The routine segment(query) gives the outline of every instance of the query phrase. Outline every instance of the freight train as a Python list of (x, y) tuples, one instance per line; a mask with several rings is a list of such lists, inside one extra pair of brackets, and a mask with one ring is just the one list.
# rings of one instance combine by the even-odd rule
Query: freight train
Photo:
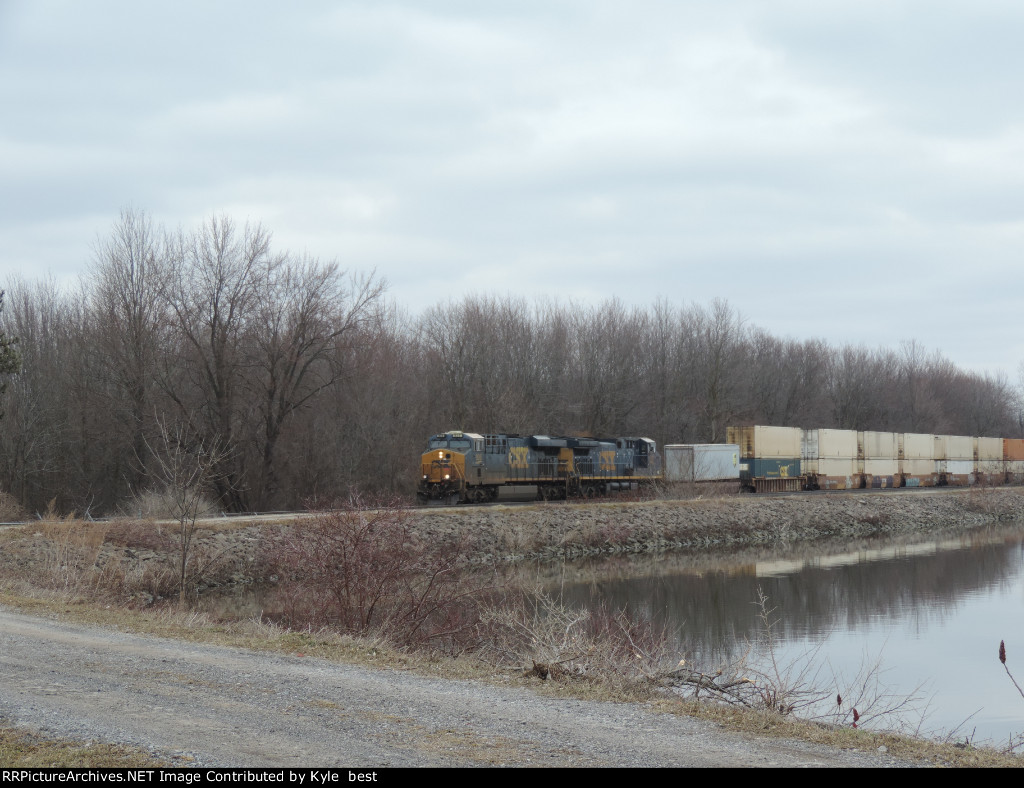
[(592, 497), (656, 482), (735, 482), (745, 490), (771, 492), (828, 489), (1024, 484), (1024, 439), (766, 426), (728, 427), (726, 444), (666, 445), (664, 465), (655, 441), (644, 437), (599, 438), (537, 435), (487, 434), (453, 431), (432, 436), (421, 458), (421, 476), (417, 493), (419, 502), (478, 503), (516, 496), (549, 500)]
[(421, 459), (421, 476), (416, 497), (422, 503), (432, 500), (450, 503), (478, 503), (495, 500), (504, 495), (526, 495), (546, 500), (593, 497), (615, 490), (634, 489), (642, 483), (661, 478), (660, 458), (654, 440), (642, 437), (602, 438), (549, 436), (543, 435), (483, 434), (449, 431), (431, 437)]

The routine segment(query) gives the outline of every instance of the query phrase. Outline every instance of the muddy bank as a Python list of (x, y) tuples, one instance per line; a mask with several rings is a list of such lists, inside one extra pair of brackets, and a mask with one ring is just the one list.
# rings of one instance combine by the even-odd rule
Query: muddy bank
[(461, 537), (473, 542), (478, 561), (570, 559), (603, 554), (655, 552), (777, 544), (825, 538), (860, 538), (868, 536), (972, 528), (1000, 522), (1024, 521), (1024, 491), (1016, 489), (812, 494), (770, 498), (742, 495), (702, 500), (627, 503), (545, 504), (523, 507), (455, 507), (451, 509), (418, 511), (415, 516), (424, 535), (431, 538)]

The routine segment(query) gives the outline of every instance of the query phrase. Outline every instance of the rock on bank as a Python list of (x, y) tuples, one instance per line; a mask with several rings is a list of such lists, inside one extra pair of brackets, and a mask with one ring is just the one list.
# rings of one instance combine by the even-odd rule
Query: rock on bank
[(640, 502), (552, 503), (523, 506), (456, 507), (415, 511), (417, 529), (430, 538), (457, 538), (470, 541), (481, 561), (550, 558), (571, 558), (602, 553), (639, 552), (765, 544), (831, 537), (854, 537), (971, 528), (1003, 521), (1024, 521), (1024, 491), (1017, 489), (994, 489), (818, 493), (778, 496), (739, 495), (693, 500), (657, 500)]

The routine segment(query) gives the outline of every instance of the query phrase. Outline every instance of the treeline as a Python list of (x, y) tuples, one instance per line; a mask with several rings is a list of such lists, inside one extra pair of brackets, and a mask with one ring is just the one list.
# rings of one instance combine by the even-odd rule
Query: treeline
[(90, 268), (77, 289), (60, 289), (52, 281), (8, 283), (0, 331), (18, 337), (23, 369), (8, 382), (0, 431), (0, 486), (30, 511), (41, 511), (54, 499), (59, 510), (105, 514), (130, 511), (164, 483), (157, 458), (216, 445), (221, 458), (208, 494), (226, 511), (292, 509), (331, 501), (354, 488), (408, 493), (414, 485), (425, 437), (444, 430), (650, 436), (660, 442), (723, 442), (727, 425), (748, 423), (1001, 436), (1023, 435), (1018, 394), (1005, 378), (966, 372), (914, 342), (879, 350), (779, 338), (746, 323), (726, 302), (682, 307), (663, 301), (631, 308), (615, 300), (598, 305), (476, 296), (434, 306), (417, 316), (404, 312), (386, 298), (385, 283), (375, 275), (344, 272), (338, 265), (274, 249), (267, 229), (217, 216), (190, 231), (158, 229), (144, 212), (126, 211), (94, 251)]

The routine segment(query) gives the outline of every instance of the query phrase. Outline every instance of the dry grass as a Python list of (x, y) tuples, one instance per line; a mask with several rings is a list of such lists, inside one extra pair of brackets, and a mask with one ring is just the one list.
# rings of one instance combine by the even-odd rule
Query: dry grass
[(167, 762), (156, 758), (145, 750), (116, 745), (50, 739), (0, 724), (0, 766), (7, 768), (149, 768), (168, 766)]

